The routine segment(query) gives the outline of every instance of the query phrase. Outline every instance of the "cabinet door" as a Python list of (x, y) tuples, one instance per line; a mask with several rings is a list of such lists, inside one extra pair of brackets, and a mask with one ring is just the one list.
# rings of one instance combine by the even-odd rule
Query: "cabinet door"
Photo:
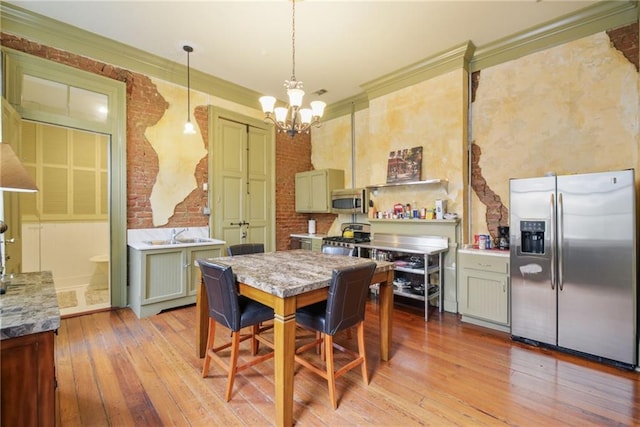
[(186, 280), (188, 264), (187, 257), (187, 249), (180, 249), (182, 250), (154, 253), (148, 253), (144, 255), (144, 263), (141, 300), (142, 304), (153, 303), (179, 297), (186, 296), (187, 291)]
[(0, 416), (0, 426), (39, 426), (46, 427), (55, 425), (55, 390), (54, 339), (54, 331), (47, 331), (4, 340), (0, 352), (1, 377), (2, 391), (0, 398), (1, 407)]
[(465, 268), (461, 272), (460, 300), (460, 310), (462, 314), (504, 324), (508, 324), (508, 296), (509, 289), (507, 276), (489, 272)]
[(312, 212), (329, 212), (329, 199), (327, 191), (327, 170), (322, 171), (318, 171), (310, 174), (310, 179), (311, 207)]
[(324, 169), (297, 173), (295, 177), (295, 202), (296, 212), (311, 213), (329, 213), (331, 209), (330, 195), (332, 190), (344, 187), (344, 171), (335, 169)]
[(196, 295), (201, 281), (200, 267), (196, 263), (197, 259), (210, 258), (214, 258), (222, 256), (221, 253), (221, 247), (207, 247), (203, 248), (195, 248), (189, 250), (189, 271), (187, 295)]
[(295, 175), (295, 208), (296, 212), (311, 212), (311, 178), (310, 174), (306, 173), (299, 173)]

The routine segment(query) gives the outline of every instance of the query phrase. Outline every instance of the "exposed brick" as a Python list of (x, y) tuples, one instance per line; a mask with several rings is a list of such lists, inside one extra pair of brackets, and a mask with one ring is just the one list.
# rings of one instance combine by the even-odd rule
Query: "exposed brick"
[(609, 37), (614, 48), (618, 49), (635, 67), (638, 71), (640, 66), (639, 59), (640, 48), (639, 41), (639, 25), (637, 21), (636, 23), (615, 29), (607, 31)]

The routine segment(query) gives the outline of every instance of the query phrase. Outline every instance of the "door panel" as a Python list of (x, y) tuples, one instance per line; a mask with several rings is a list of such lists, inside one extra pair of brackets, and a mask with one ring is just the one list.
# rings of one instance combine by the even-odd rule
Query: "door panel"
[(562, 197), (562, 203), (559, 207), (563, 226), (557, 230), (563, 248), (562, 277), (564, 282), (558, 291), (558, 346), (632, 364), (635, 360), (635, 335), (634, 254), (634, 179), (632, 171), (623, 171), (558, 177), (558, 197)]
[(238, 223), (243, 222), (246, 183), (244, 170), (246, 166), (246, 125), (227, 120), (221, 120), (220, 133), (221, 150), (219, 154), (222, 161), (217, 163), (220, 171), (220, 188), (216, 189), (216, 194), (221, 195), (220, 199), (216, 201), (216, 211), (222, 213), (219, 218), (221, 235), (228, 245), (242, 243), (242, 230)]
[(254, 243), (266, 243), (268, 240), (268, 225), (269, 209), (270, 203), (268, 199), (269, 194), (267, 186), (269, 179), (269, 171), (268, 140), (266, 131), (249, 126), (248, 135), (248, 150), (247, 154), (248, 162), (248, 188), (246, 204), (246, 221), (249, 222), (248, 229), (247, 242)]
[[(511, 332), (513, 336), (530, 339), (549, 344), (556, 345), (557, 298), (555, 288), (552, 284), (552, 260), (553, 252), (554, 214), (552, 209), (555, 203), (555, 177), (544, 177), (542, 178), (520, 179), (510, 181), (510, 239), (511, 255), (510, 259), (511, 289)], [(528, 254), (522, 252), (521, 220), (545, 221), (544, 254)]]

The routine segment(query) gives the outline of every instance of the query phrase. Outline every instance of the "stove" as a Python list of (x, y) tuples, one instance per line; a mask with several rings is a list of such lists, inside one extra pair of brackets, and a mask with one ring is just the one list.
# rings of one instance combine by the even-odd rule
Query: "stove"
[[(370, 242), (370, 224), (354, 223), (346, 223), (341, 225), (341, 236), (330, 236), (323, 238), (323, 246), (334, 246), (350, 248), (355, 248), (356, 243)], [(350, 234), (349, 231), (353, 231), (353, 237), (346, 237), (346, 235)]]

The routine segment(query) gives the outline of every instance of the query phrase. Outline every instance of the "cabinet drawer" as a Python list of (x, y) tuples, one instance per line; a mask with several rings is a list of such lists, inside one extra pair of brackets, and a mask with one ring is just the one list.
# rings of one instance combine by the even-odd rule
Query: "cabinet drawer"
[(504, 274), (509, 274), (509, 258), (488, 255), (470, 254), (460, 253), (459, 256), (460, 257), (459, 261), (462, 267), (462, 268), (471, 269)]

